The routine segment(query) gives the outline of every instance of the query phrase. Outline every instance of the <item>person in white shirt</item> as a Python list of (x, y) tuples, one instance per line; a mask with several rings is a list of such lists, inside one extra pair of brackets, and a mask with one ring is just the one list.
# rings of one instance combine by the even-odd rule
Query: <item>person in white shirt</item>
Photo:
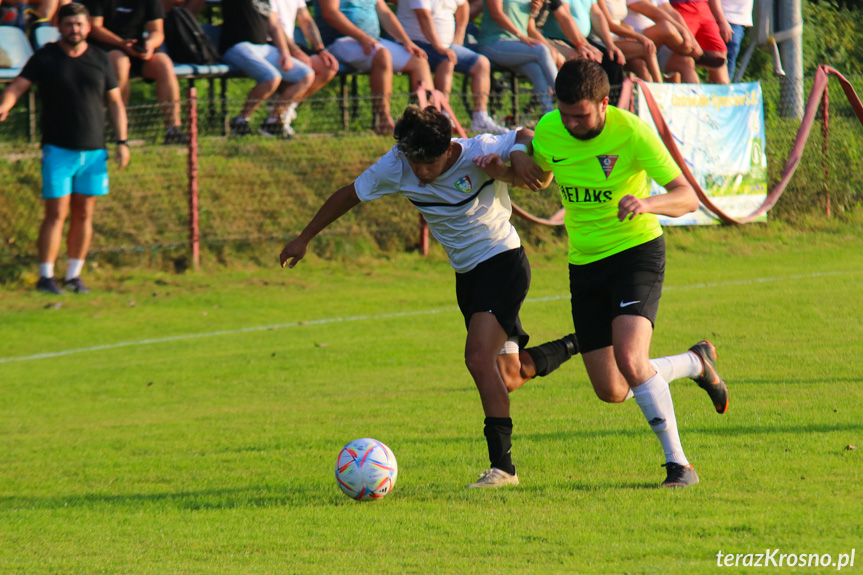
[[(278, 25), (284, 33), (286, 40), (292, 45), (296, 44), (299, 49), (293, 52), (292, 56), (313, 69), (314, 73), (314, 80), (308, 90), (303, 94), (303, 98), (307, 98), (315, 93), (335, 77), (338, 71), (339, 64), (335, 57), (326, 50), (319, 31), (312, 17), (307, 8), (305, 0), (270, 0), (271, 9), (275, 12)], [(298, 103), (294, 101), (289, 104), (282, 117), (282, 125), (287, 134), (292, 136), (294, 131), (290, 124), (297, 116), (296, 110)], [(295, 29), (298, 24), (306, 43), (295, 43)], [(310, 46), (311, 52), (307, 53), (307, 45)]]
[(456, 275), (456, 296), (467, 327), (465, 361), (479, 392), (485, 416), (484, 431), (488, 447), (490, 466), (471, 487), (498, 487), (519, 484), (511, 454), (510, 393), (535, 376), (548, 375), (577, 352), (574, 334), (525, 350), (529, 337), (520, 325), (519, 312), (530, 285), (530, 267), (517, 232), (509, 221), (512, 210), (506, 183), (515, 184), (515, 177), (506, 175), (502, 163), (515, 151), (526, 153), (533, 134), (530, 130), (514, 130), (502, 135), (483, 134), (470, 139), (453, 139), (450, 120), (431, 106), (423, 110), (410, 105), (394, 128), (395, 146), (353, 182), (337, 191), (328, 199), (298, 237), (287, 244), (280, 255), (281, 266), (293, 268), (306, 254), (310, 241), (327, 226), (360, 203), (395, 194), (403, 195), (423, 214), (433, 235), (444, 246)]
[(736, 69), (736, 63), (742, 41), (745, 34), (745, 28), (753, 26), (753, 20), (752, 16), (754, 0), (721, 0), (721, 6), (727, 21), (731, 28), (732, 32), (732, 39), (726, 42), (727, 50), (727, 68), (729, 77), (733, 79)]
[(498, 134), (506, 133), (508, 129), (497, 124), (489, 115), (487, 109), (490, 86), (490, 64), (489, 59), (463, 46), (469, 20), (470, 6), (467, 0), (401, 0), (398, 4), (397, 16), (409, 37), (428, 54), (429, 64), (434, 74), (434, 87), (449, 98), (454, 72), (470, 75), (473, 98), (473, 109), (471, 131)]

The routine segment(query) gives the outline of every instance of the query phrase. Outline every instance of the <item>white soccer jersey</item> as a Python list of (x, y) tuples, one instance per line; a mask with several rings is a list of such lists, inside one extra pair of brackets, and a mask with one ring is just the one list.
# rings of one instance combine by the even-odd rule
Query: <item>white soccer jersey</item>
[(357, 178), (354, 183), (359, 200), (366, 202), (397, 192), (407, 198), (424, 216), (434, 237), (443, 245), (456, 272), (464, 273), (493, 256), (521, 246), (519, 236), (509, 220), (512, 209), (506, 185), (490, 178), (485, 171), (474, 164), (473, 159), (484, 154), (498, 153), (505, 162), (509, 160), (509, 151), (515, 142), (517, 132), (513, 130), (503, 135), (482, 134), (470, 139), (454, 139), (462, 148), (459, 158), (450, 168), (430, 184), (422, 184), (412, 171), (405, 155), (395, 147)]

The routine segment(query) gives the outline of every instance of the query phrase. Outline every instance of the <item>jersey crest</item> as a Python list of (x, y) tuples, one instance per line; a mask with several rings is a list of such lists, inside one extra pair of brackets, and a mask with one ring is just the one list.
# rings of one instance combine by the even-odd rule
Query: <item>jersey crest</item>
[(463, 193), (467, 194), (471, 193), (472, 187), (472, 183), (469, 176), (465, 176), (455, 181), (454, 185), (456, 189)]
[(597, 158), (605, 175), (606, 179), (608, 179), (619, 157), (618, 155), (598, 155)]

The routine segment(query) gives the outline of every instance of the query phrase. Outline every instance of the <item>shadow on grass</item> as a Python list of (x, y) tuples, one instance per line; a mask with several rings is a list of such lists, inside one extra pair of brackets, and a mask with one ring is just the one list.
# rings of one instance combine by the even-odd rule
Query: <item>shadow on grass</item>
[(138, 508), (147, 507), (167, 507), (191, 511), (312, 506), (335, 506), (351, 503), (349, 499), (332, 489), (322, 489), (320, 483), (305, 485), (255, 486), (227, 489), (216, 489), (167, 493), (90, 494), (75, 494), (41, 497), (37, 496), (27, 497), (22, 496), (0, 497), (0, 512), (30, 510), (106, 507)]

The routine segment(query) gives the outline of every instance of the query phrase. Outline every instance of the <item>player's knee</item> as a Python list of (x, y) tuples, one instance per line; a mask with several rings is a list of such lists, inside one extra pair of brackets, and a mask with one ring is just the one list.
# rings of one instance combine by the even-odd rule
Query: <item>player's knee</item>
[(269, 94), (271, 94), (277, 90), (281, 83), (282, 79), (280, 76), (275, 76), (259, 83), (259, 86), (266, 89)]
[(596, 395), (601, 401), (612, 404), (621, 403), (627, 398), (627, 392), (615, 389), (596, 389)]

